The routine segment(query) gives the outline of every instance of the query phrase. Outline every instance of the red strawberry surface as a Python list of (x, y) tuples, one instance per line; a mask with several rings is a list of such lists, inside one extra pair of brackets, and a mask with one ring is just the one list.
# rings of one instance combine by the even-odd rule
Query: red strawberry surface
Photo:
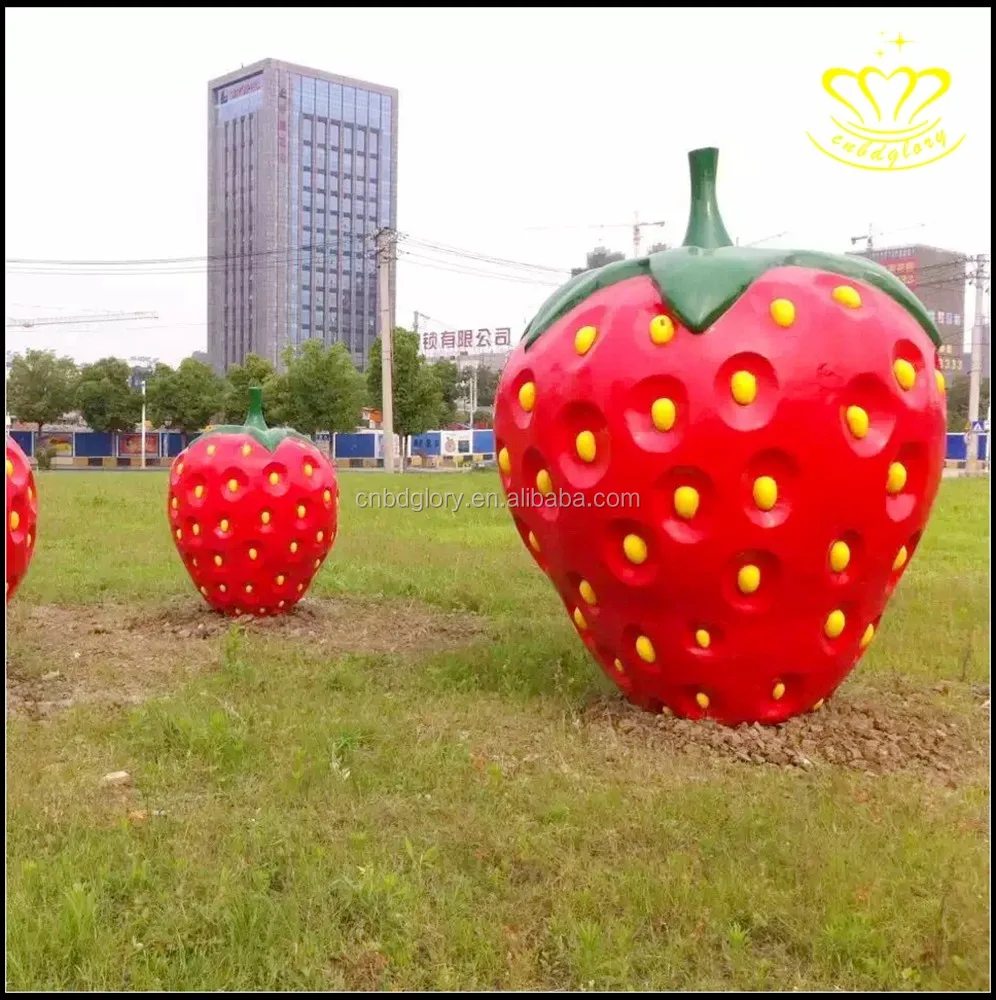
[(684, 247), (579, 275), (544, 305), (504, 370), (496, 400), (495, 425), (501, 477), (520, 536), (557, 589), (585, 645), (631, 700), (649, 710), (736, 724), (746, 721), (773, 723), (818, 707), (843, 681), (874, 637), (889, 598), (919, 545), (941, 479), (945, 444), (945, 396), (936, 348), (940, 340), (920, 301), (885, 269), (860, 257), (731, 247), (715, 204), (715, 149), (691, 153), (693, 211)]
[(262, 416), (262, 390), (252, 388), (249, 414), (245, 426), (221, 426), (203, 434), (175, 459), (170, 474), (167, 513), (174, 542), (195, 585), (211, 607), (224, 614), (261, 616), (286, 613), (303, 597), (336, 538), (339, 494), (334, 467), (309, 439), (290, 428), (267, 428)]
[(14, 440), (6, 436), (6, 574), (5, 585), (6, 601), (10, 600), (27, 573), (33, 553), (37, 535), (38, 504), (35, 483), (29, 460)]

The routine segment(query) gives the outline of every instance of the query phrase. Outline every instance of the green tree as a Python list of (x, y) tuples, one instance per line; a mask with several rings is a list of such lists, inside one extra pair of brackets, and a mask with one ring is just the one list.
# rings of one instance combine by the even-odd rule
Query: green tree
[(22, 422), (36, 425), (40, 436), (44, 425), (56, 422), (73, 409), (77, 367), (71, 358), (55, 356), (54, 352), (39, 350), (29, 350), (22, 356), (16, 356), (13, 360), (6, 388), (8, 411)]
[(97, 432), (120, 432), (132, 430), (140, 418), (141, 410), (141, 396), (131, 387), (130, 380), (131, 371), (127, 363), (120, 359), (111, 357), (102, 359), (82, 369), (76, 383), (75, 400), (77, 409), (89, 427)]
[(482, 407), (493, 407), (495, 396), (501, 373), (488, 368), (479, 368), (477, 372), (478, 379), (477, 394), (478, 405)]
[(155, 426), (167, 427), (187, 435), (201, 430), (220, 413), (224, 405), (225, 385), (210, 366), (188, 357), (175, 369), (163, 364), (158, 365), (152, 378), (147, 384), (147, 408), (149, 418)]
[[(274, 376), (274, 368), (270, 362), (256, 354), (252, 353), (246, 357), (245, 365), (234, 365), (229, 368), (226, 377), (226, 386), (223, 418), (226, 423), (233, 424), (242, 423), (248, 411), (249, 403), (249, 389), (253, 386), (264, 387)], [(264, 391), (264, 418), (269, 422), (273, 419)]]
[[(966, 431), (968, 422), (970, 379), (967, 375), (958, 375), (954, 377), (949, 376), (946, 394), (947, 398), (947, 426), (949, 431), (961, 433)], [(984, 420), (990, 404), (991, 390), (991, 380), (982, 380), (980, 386), (980, 418)]]
[(285, 353), (286, 374), (271, 378), (264, 386), (264, 397), (269, 393), (271, 409), (276, 419), (308, 435), (321, 431), (340, 433), (354, 430), (359, 422), (364, 396), (364, 379), (357, 370), (345, 345), (339, 343), (326, 347), (321, 340), (313, 339), (302, 344), (296, 352), (292, 349)]
[[(437, 427), (443, 406), (443, 390), (434, 367), (426, 363), (419, 350), (418, 334), (396, 327), (393, 337), (393, 417), (394, 431), (402, 437), (403, 455), (407, 437)], [(381, 348), (379, 338), (372, 344), (367, 374), (368, 393), (372, 404), (383, 410)]]
[[(458, 402), (463, 392), (464, 376), (454, 361), (441, 360), (427, 366), (435, 373), (440, 386), (442, 402), (437, 420), (437, 426), (444, 426), (454, 421)], [(378, 364), (378, 380), (380, 377), (380, 368)]]

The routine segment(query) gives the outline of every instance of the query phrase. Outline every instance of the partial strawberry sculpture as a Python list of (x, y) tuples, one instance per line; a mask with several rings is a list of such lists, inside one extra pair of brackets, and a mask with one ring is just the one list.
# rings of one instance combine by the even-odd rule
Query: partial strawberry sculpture
[(646, 709), (725, 723), (776, 722), (820, 707), (842, 682), (874, 638), (888, 600), (920, 542), (943, 472), (946, 391), (937, 353), (941, 338), (921, 302), (887, 270), (862, 257), (732, 246), (718, 211), (715, 188), (717, 149), (690, 152), (692, 208), (684, 246), (582, 273), (544, 303), (504, 370), (496, 400), (495, 424), (500, 474), (522, 540), (553, 582), (584, 644), (631, 700)]
[(287, 613), (302, 598), (336, 539), (339, 493), (334, 467), (309, 438), (290, 428), (268, 428), (262, 415), (262, 390), (250, 389), (250, 409), (244, 426), (219, 426), (201, 435), (175, 459), (170, 474), (167, 513), (175, 545), (196, 587), (212, 609), (224, 614), (265, 616)]
[(37, 534), (38, 503), (35, 483), (29, 460), (14, 440), (8, 436), (6, 440), (5, 470), (6, 474), (6, 547), (5, 586), (6, 602), (11, 599), (27, 573), (33, 555)]

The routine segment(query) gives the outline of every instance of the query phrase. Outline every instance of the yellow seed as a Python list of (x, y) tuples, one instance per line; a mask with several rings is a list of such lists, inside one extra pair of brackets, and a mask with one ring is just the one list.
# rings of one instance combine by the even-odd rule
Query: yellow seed
[(596, 443), (594, 435), (591, 431), (582, 431), (577, 435), (576, 442), (576, 450), (580, 459), (588, 463), (594, 461), (596, 454)]
[(532, 382), (526, 382), (521, 387), (518, 393), (519, 404), (525, 411), (530, 412), (534, 408), (536, 399), (536, 385)]
[(222, 519), (219, 524), (219, 528), (223, 533), (228, 532), (230, 526), (230, 522), (226, 519)]
[(860, 647), (865, 648), (869, 645), (874, 637), (875, 631), (874, 625), (870, 623), (865, 630), (860, 641)]
[(757, 379), (752, 373), (745, 371), (738, 371), (731, 377), (731, 390), (734, 400), (741, 405), (748, 405), (756, 399), (757, 391)]
[(845, 629), (846, 621), (844, 613), (838, 609), (831, 612), (827, 618), (825, 623), (824, 630), (826, 636), (831, 639), (839, 637)]
[(220, 584), (218, 590), (222, 593), (226, 593), (227, 589), (226, 585), (222, 584)]
[(283, 600), (279, 601), (277, 606), (278, 608), (282, 608), (285, 606), (285, 602), (286, 601)]
[(646, 542), (640, 537), (634, 534), (627, 534), (623, 541), (623, 547), (624, 553), (629, 562), (638, 565), (642, 564), (647, 559), (648, 553), (648, 548)]
[(285, 581), (284, 575), (278, 575), (276, 578), (276, 584), (281, 587)]
[(314, 467), (310, 463), (306, 463), (303, 470), (306, 477), (311, 477), (314, 471)]
[(314, 561), (314, 568), (316, 569), (320, 566), (321, 562), (322, 561), (318, 558), (317, 557)]
[(256, 560), (258, 556), (258, 551), (254, 548), (250, 548), (248, 552), (248, 557), (249, 555), (250, 560)]
[(938, 388), (941, 393), (946, 393), (946, 384), (945, 379), (943, 375), (940, 371), (935, 371), (935, 380)]
[(261, 521), (264, 525), (269, 524), (271, 519), (271, 515), (269, 511), (262, 511), (261, 514)]
[(711, 637), (708, 631), (700, 629), (695, 632), (695, 640), (699, 648), (708, 649), (711, 643)]
[(579, 329), (576, 333), (574, 343), (576, 352), (582, 356), (588, 352), (597, 337), (597, 331), (595, 327), (591, 326), (586, 326)]
[(30, 502), (34, 499), (34, 492), (31, 486), (28, 486), (27, 491), (27, 497)]
[(238, 490), (239, 486), (238, 482), (235, 478), (228, 480), (228, 487), (229, 491), (234, 493)]
[(241, 449), (241, 454), (245, 457), (249, 456), (252, 450), (250, 444), (244, 444)]
[(502, 448), (499, 453), (498, 462), (500, 470), (506, 475), (510, 474), (511, 466), (508, 450), (506, 448)]
[(900, 547), (894, 560), (893, 567), (893, 571), (898, 571), (903, 568), (907, 561), (908, 555), (906, 547), (905, 545)]
[(320, 543), (324, 538), (324, 532), (319, 530), (316, 534), (316, 541)]
[(14, 469), (13, 463), (7, 458), (5, 467), (6, 469), (6, 474), (8, 477), (13, 475)]
[(847, 408), (845, 416), (847, 424), (854, 437), (861, 439), (867, 435), (870, 423), (868, 414), (862, 407), (852, 405)]
[(709, 696), (702, 692), (696, 693), (696, 702), (701, 709), (704, 710), (708, 709), (710, 702)]
[(673, 401), (668, 398), (659, 398), (652, 403), (651, 412), (652, 422), (657, 430), (664, 432), (671, 430), (676, 420), (676, 407)]
[(757, 591), (759, 587), (761, 578), (760, 569), (754, 565), (749, 564), (744, 566), (739, 570), (737, 578), (738, 589), (745, 594), (751, 594)]
[(205, 586), (201, 586), (199, 591), (203, 594), (201, 595), (207, 596), (208, 592), (206, 587)]
[(891, 494), (899, 493), (904, 487), (907, 481), (907, 470), (900, 462), (893, 462), (889, 467), (887, 481), (887, 492)]
[(332, 499), (332, 495), (330, 490), (325, 490), (323, 494), (323, 499), (325, 503), (330, 503)]
[(246, 584), (245, 589), (245, 593), (249, 594), (252, 593), (253, 588), (251, 584)]
[(675, 333), (673, 321), (667, 315), (658, 315), (651, 320), (649, 328), (649, 333), (651, 341), (657, 345), (664, 345), (668, 343), (673, 339)]
[[(177, 540), (182, 539), (182, 529), (176, 529), (175, 536)], [(14, 523), (14, 518), (16, 517), (16, 513), (11, 515), (12, 527), (15, 527)]]
[(208, 456), (213, 456), (216, 450), (216, 446), (212, 444), (207, 447), (206, 452)]
[(198, 561), (197, 558), (193, 558), (192, 560), (192, 564), (195, 569), (198, 565)]
[(291, 553), (295, 553), (298, 549), (298, 543), (295, 541), (291, 541), (289, 548)]
[(179, 462), (176, 467), (176, 475), (181, 476), (184, 468), (184, 462)]
[(531, 548), (536, 552), (540, 552), (540, 545), (536, 537), (533, 532), (529, 532), (528, 537), (528, 541)]
[(26, 537), (26, 543), (29, 548), (33, 545), (33, 537), (31, 533), (28, 533)]
[(861, 298), (857, 290), (850, 286), (842, 285), (834, 288), (832, 294), (832, 298), (838, 303), (848, 308), (855, 309), (861, 307)]
[(536, 485), (537, 489), (541, 494), (546, 495), (553, 491), (553, 487), (551, 478), (549, 474), (546, 470), (540, 470), (536, 477)]
[(674, 495), (674, 505), (676, 513), (681, 517), (685, 519), (690, 519), (694, 517), (697, 512), (699, 505), (699, 493), (695, 488), (688, 486), (683, 486), (676, 489)]
[(614, 669), (619, 673), (624, 673), (624, 668), (622, 662), (617, 658), (613, 662)]
[(223, 558), (219, 555), (215, 555), (213, 560), (215, 565), (219, 567), (223, 564)]
[(785, 692), (785, 685), (779, 681), (774, 687), (772, 691), (772, 696), (775, 701), (780, 700), (783, 696)]
[(171, 509), (175, 510), (178, 509), (178, 500), (176, 497), (172, 497), (170, 503)]
[(199, 499), (203, 496), (204, 492), (204, 485), (198, 485), (194, 491), (195, 497)]
[(849, 564), (851, 554), (848, 544), (842, 541), (835, 541), (830, 548), (829, 563), (833, 572), (843, 572)]
[(636, 651), (638, 655), (644, 662), (651, 663), (655, 662), (656, 654), (652, 642), (648, 637), (642, 635), (637, 638), (635, 645)]
[(770, 306), (770, 313), (773, 320), (778, 326), (786, 328), (792, 325), (795, 319), (795, 306), (790, 300), (784, 299), (775, 299)]
[(815, 712), (818, 711), (823, 707), (824, 703), (824, 699), (819, 699), (813, 706), (811, 710)]
[(269, 475), (268, 480), (271, 485), (277, 485), (279, 482), (279, 474), (276, 472), (271, 472)]
[(575, 608), (573, 615), (573, 619), (578, 629), (583, 630), (587, 628), (587, 624), (582, 612), (579, 608)]
[(192, 532), (196, 537), (200, 532), (200, 525), (195, 523), (192, 527)]
[(581, 580), (579, 587), (579, 592), (583, 600), (590, 606), (596, 606), (597, 604), (596, 594), (590, 584), (585, 580)]
[[(9, 517), (10, 530), (15, 532), (18, 528), (20, 523), (20, 514), (16, 511), (11, 511)], [(179, 531), (177, 533), (177, 537), (181, 537)]]
[(302, 592), (304, 588), (304, 584), (300, 582), (297, 586), (297, 590), (298, 592)]
[(306, 508), (302, 505), (297, 505), (296, 511), (297, 517), (303, 519), (306, 514)]
[(236, 607), (234, 610), (234, 614), (237, 618), (238, 617), (242, 615), (242, 612), (240, 608)]
[(763, 511), (769, 511), (777, 504), (778, 494), (778, 487), (776, 481), (770, 476), (761, 476), (754, 480), (753, 489), (753, 496), (756, 506)]
[(894, 374), (897, 382), (903, 390), (911, 390), (915, 384), (916, 378), (916, 369), (912, 364), (903, 359), (899, 359), (894, 362), (893, 368)]

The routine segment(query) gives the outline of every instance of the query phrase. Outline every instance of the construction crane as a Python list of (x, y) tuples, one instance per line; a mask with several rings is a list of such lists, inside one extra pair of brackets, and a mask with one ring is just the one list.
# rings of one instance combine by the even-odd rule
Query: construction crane
[(639, 213), (634, 213), (634, 222), (628, 223), (581, 226), (549, 226), (527, 227), (529, 231), (552, 230), (569, 230), (573, 229), (592, 230), (600, 230), (614, 228), (622, 228), (631, 229), (632, 235), (634, 257), (639, 257), (642, 238), (642, 230), (648, 228), (665, 227), (666, 221), (644, 222), (639, 221)]
[(101, 313), (86, 315), (60, 317), (16, 319), (8, 318), (6, 322), (6, 328), (21, 328), (28, 329), (40, 326), (113, 322), (139, 320), (145, 319), (158, 320), (158, 313), (154, 311), (143, 312)]
[(854, 236), (850, 238), (851, 245), (854, 246), (863, 241), (865, 244), (865, 251), (871, 251), (875, 248), (874, 245), (875, 241), (878, 237), (887, 236), (897, 233), (908, 232), (912, 230), (925, 228), (926, 223), (921, 223), (900, 229), (895, 229), (887, 232), (875, 231), (873, 223), (870, 223), (866, 234)]

